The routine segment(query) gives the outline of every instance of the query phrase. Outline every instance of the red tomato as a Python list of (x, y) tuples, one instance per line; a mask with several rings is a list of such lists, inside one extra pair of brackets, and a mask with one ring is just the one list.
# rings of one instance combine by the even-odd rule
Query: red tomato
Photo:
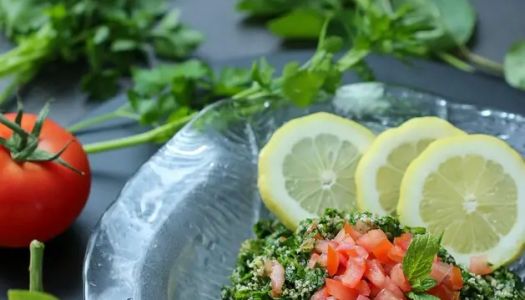
[(334, 276), (337, 272), (339, 265), (339, 256), (335, 249), (330, 245), (328, 245), (327, 256), (327, 269), (328, 273), (330, 276)]
[(366, 296), (370, 296), (371, 290), (369, 285), (365, 280), (361, 280), (356, 287), (356, 288), (360, 295)]
[(387, 239), (383, 239), (379, 244), (374, 247), (372, 251), (374, 255), (380, 262), (385, 263), (390, 263), (391, 261), (388, 255), (392, 248), (393, 248), (393, 244)]
[(407, 250), (411, 242), (412, 238), (412, 234), (408, 233), (403, 233), (401, 236), (394, 238), (394, 245), (396, 245), (398, 246), (405, 251)]
[(471, 272), (478, 275), (484, 275), (492, 273), (492, 269), (489, 265), (485, 256), (473, 256), (475, 257), (471, 257), (470, 261), (469, 270)]
[(431, 271), (431, 277), (436, 280), (436, 283), (439, 284), (450, 274), (452, 270), (452, 266), (448, 264), (439, 261), (433, 263)]
[(351, 236), (354, 240), (357, 240), (360, 236), (361, 238), (362, 234), (354, 229), (350, 224), (346, 223), (345, 222), (344, 228), (343, 228), (347, 234)]
[[(0, 146), (0, 209), (0, 246), (9, 247), (26, 247), (34, 239), (46, 241), (58, 235), (67, 229), (79, 214), (84, 206), (89, 194), (91, 180), (89, 164), (87, 156), (78, 140), (72, 135), (53, 121), (48, 119), (44, 121), (37, 148), (55, 154), (70, 142), (69, 146), (60, 157), (75, 168), (83, 173), (82, 175), (54, 162), (17, 162), (12, 159), (8, 150)], [(36, 123), (37, 117), (32, 114), (24, 114), (22, 128), (30, 132)], [(7, 139), (12, 136), (12, 131), (3, 125), (0, 125), (0, 137)], [(4, 114), (11, 121), (15, 119), (15, 114)]]
[(390, 273), (390, 277), (393, 282), (404, 292), (408, 292), (412, 289), (408, 281), (404, 275), (401, 264), (396, 264), (392, 269)]
[(455, 300), (457, 292), (455, 292), (443, 285), (438, 285), (428, 291), (428, 294), (430, 294), (437, 297), (441, 300)]
[(361, 280), (365, 272), (366, 268), (366, 263), (364, 259), (352, 257), (348, 259), (347, 268), (345, 272), (342, 276), (341, 281), (347, 286), (351, 288), (355, 288)]
[(389, 259), (395, 262), (400, 263), (402, 262), (405, 255), (405, 252), (400, 246), (394, 245), (390, 250), (388, 254)]
[(380, 263), (376, 260), (371, 260), (367, 261), (367, 269), (365, 273), (365, 277), (374, 285), (380, 288), (384, 288), (386, 284), (386, 277), (384, 273), (384, 271)]
[(461, 290), (463, 286), (463, 280), (462, 273), (460, 268), (454, 266), (451, 271), (448, 277), (446, 278), (445, 283), (447, 286), (453, 290)]
[(326, 300), (329, 295), (328, 294), (325, 287), (315, 293), (310, 299), (311, 300)]
[(357, 297), (357, 300), (370, 300), (370, 298), (366, 296), (360, 295)]
[(374, 299), (377, 300), (400, 300), (405, 298), (401, 298), (396, 295), (391, 291), (387, 289), (383, 289), (378, 293)]
[(326, 288), (329, 295), (333, 296), (339, 300), (355, 300), (357, 297), (357, 292), (353, 289), (350, 288), (346, 286), (341, 282), (333, 279), (327, 278), (325, 280), (326, 284)]
[(393, 294), (399, 299), (405, 299), (404, 293), (395, 283), (391, 278), (387, 277), (386, 278), (386, 284), (385, 289), (389, 290), (392, 294)]
[(387, 237), (383, 231), (378, 229), (374, 229), (376, 230), (371, 230), (363, 235), (356, 241), (358, 245), (359, 245), (363, 247), (368, 251), (372, 253), (374, 248), (378, 246), (379, 244), (385, 240), (387, 240)]

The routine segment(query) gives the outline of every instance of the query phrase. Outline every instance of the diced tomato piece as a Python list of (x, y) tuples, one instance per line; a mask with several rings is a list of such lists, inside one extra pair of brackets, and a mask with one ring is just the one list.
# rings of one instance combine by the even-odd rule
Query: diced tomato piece
[(385, 263), (390, 263), (391, 261), (388, 255), (388, 254), (393, 247), (393, 244), (387, 239), (383, 239), (379, 244), (374, 247), (372, 251), (374, 255), (380, 262)]
[(312, 253), (309, 260), (307, 264), (307, 267), (311, 269), (315, 268), (315, 266), (319, 263), (320, 259), (320, 255), (317, 253)]
[(410, 233), (403, 233), (401, 236), (394, 238), (394, 245), (396, 245), (400, 247), (405, 251), (407, 250), (412, 240), (412, 234)]
[(357, 246), (355, 246), (345, 252), (351, 257), (360, 257), (364, 259), (367, 259), (369, 256), (369, 254), (367, 250), (362, 247), (355, 245)]
[(356, 287), (357, 290), (360, 295), (366, 296), (370, 296), (371, 290), (369, 284), (365, 281), (367, 280), (361, 280)]
[(366, 296), (362, 295), (359, 295), (357, 298), (357, 300), (370, 300), (370, 298)]
[(382, 289), (376, 296), (374, 299), (377, 300), (398, 300), (405, 299), (399, 297), (391, 291), (387, 289)]
[(439, 261), (433, 263), (430, 276), (437, 281), (436, 282), (438, 285), (449, 275), (452, 270), (452, 266), (446, 263)]
[(348, 256), (343, 252), (337, 252), (339, 257), (339, 265), (344, 267), (346, 270), (346, 265), (348, 261)]
[(341, 282), (333, 279), (327, 278), (325, 280), (326, 284), (326, 288), (329, 295), (333, 296), (339, 300), (356, 300), (357, 298), (357, 291), (346, 286)]
[(406, 251), (401, 248), (400, 246), (396, 245), (394, 245), (390, 250), (388, 254), (389, 259), (395, 262), (400, 263), (402, 262)]
[(285, 280), (285, 271), (283, 266), (276, 260), (273, 260), (265, 262), (265, 272), (270, 276), (270, 282), (272, 290), (272, 297), (276, 298), (280, 296), (282, 292), (282, 288)]
[(437, 297), (441, 300), (454, 300), (456, 296), (456, 292), (453, 291), (446, 287), (446, 286), (442, 284), (434, 287), (428, 291), (428, 294), (430, 294)]
[(327, 271), (330, 276), (334, 276), (337, 272), (339, 265), (339, 256), (335, 249), (330, 245), (328, 245), (327, 256)]
[(401, 263), (395, 265), (392, 269), (390, 273), (390, 277), (393, 282), (404, 292), (409, 292), (411, 289), (411, 287), (403, 272), (402, 265)]
[(326, 253), (328, 248), (328, 246), (330, 242), (326, 240), (317, 240), (315, 246), (315, 251), (319, 253)]
[(339, 243), (343, 241), (346, 237), (347, 235), (344, 229), (344, 228), (340, 230), (333, 240), (334, 241), (338, 242)]
[(386, 284), (385, 289), (387, 289), (395, 295), (400, 299), (405, 299), (404, 293), (396, 284), (392, 279), (387, 276), (386, 279)]
[(376, 230), (371, 230), (365, 234), (363, 235), (356, 241), (358, 245), (359, 245), (363, 247), (368, 251), (372, 253), (374, 248), (378, 246), (379, 244), (385, 240), (387, 240), (387, 236), (386, 235), (383, 231), (379, 229), (374, 229)]
[(326, 289), (326, 287), (323, 287), (323, 288), (317, 291), (310, 299), (311, 300), (327, 300), (327, 298), (329, 295)]
[(361, 238), (362, 234), (353, 228), (353, 226), (347, 223), (346, 222), (343, 228), (347, 234), (351, 236), (354, 240), (357, 240), (360, 236)]
[(372, 284), (369, 284), (369, 286), (371, 290), (370, 296), (373, 298), (373, 297), (377, 296), (377, 294), (383, 289)]
[(326, 267), (327, 265), (327, 255), (328, 254), (325, 253), (321, 254), (319, 260), (318, 259), (318, 264), (323, 267)]
[(341, 280), (343, 284), (351, 288), (356, 288), (360, 281), (362, 279), (366, 269), (366, 263), (364, 259), (358, 258), (350, 257), (347, 264), (347, 268), (345, 272), (342, 276)]
[(492, 270), (487, 260), (486, 256), (472, 256), (470, 260), (469, 271), (475, 274), (480, 275), (484, 275), (492, 273)]
[(382, 264), (383, 269), (385, 273), (386, 274), (390, 274), (391, 271), (396, 264), (397, 263), (389, 263), (387, 264)]
[(453, 290), (458, 291), (456, 290), (461, 290), (463, 286), (463, 279), (461, 269), (455, 266), (454, 266), (451, 271), (449, 275), (445, 280), (445, 284), (450, 288)]
[(373, 259), (368, 261), (367, 262), (367, 269), (365, 273), (365, 277), (374, 285), (380, 288), (384, 288), (386, 284), (386, 277), (383, 269), (381, 265), (377, 260)]

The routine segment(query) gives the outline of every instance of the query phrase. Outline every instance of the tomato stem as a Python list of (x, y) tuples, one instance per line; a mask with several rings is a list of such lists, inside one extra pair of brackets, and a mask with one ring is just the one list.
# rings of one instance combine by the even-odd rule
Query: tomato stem
[(30, 245), (30, 254), (29, 277), (30, 277), (29, 282), (29, 290), (31, 291), (40, 292), (44, 291), (43, 286), (43, 266), (44, 248), (45, 248), (44, 244), (36, 240), (33, 240)]
[(92, 144), (84, 145), (84, 149), (86, 152), (91, 154), (101, 152), (119, 149), (151, 142), (160, 142), (166, 139), (163, 137), (168, 137), (172, 135), (193, 118), (196, 113), (189, 115), (142, 133), (118, 139), (94, 143)]

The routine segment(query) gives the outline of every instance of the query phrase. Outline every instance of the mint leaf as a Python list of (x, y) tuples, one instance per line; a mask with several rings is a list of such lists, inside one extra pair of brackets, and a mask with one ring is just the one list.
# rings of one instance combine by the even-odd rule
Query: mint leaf
[(504, 63), (504, 67), (505, 79), (511, 86), (522, 89), (525, 89), (525, 41), (519, 41), (512, 45), (505, 57)]
[(441, 300), (437, 297), (432, 295), (426, 294), (419, 294), (412, 292), (411, 292), (407, 294), (408, 298), (414, 300)]
[(421, 280), (417, 280), (412, 286), (413, 291), (416, 292), (424, 292), (436, 286), (436, 281), (432, 278), (428, 277)]
[(402, 263), (403, 272), (411, 285), (429, 286), (428, 281), (429, 276), (432, 267), (433, 261), (440, 248), (440, 238), (432, 236), (428, 234), (423, 235), (416, 235), (412, 241), (407, 251)]

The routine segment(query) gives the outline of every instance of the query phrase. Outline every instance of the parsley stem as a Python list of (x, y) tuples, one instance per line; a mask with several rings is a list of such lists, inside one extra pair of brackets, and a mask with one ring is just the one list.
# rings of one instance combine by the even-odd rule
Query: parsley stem
[(169, 137), (176, 133), (179, 129), (191, 120), (196, 113), (186, 116), (166, 124), (142, 133), (118, 139), (94, 143), (92, 144), (84, 145), (84, 150), (88, 153), (95, 153), (119, 149), (151, 142), (156, 142), (163, 141), (163, 137)]
[(438, 52), (437, 55), (440, 59), (452, 66), (460, 70), (465, 72), (472, 73), (476, 71), (476, 68), (471, 65), (470, 64), (451, 54), (446, 52)]
[(29, 291), (42, 292), (43, 290), (43, 266), (44, 248), (44, 244), (36, 240), (33, 240), (30, 245), (30, 256), (29, 275), (30, 279), (29, 280)]
[(92, 127), (96, 125), (104, 123), (114, 119), (120, 118), (124, 118), (137, 119), (136, 115), (128, 111), (128, 106), (129, 105), (125, 104), (114, 111), (83, 120), (72, 125), (67, 129), (72, 133), (76, 133), (84, 129)]
[(473, 64), (481, 69), (491, 73), (502, 77), (504, 73), (504, 69), (503, 65), (495, 61), (482, 56), (475, 53), (471, 51), (465, 47), (461, 47), (460, 50), (467, 60)]

